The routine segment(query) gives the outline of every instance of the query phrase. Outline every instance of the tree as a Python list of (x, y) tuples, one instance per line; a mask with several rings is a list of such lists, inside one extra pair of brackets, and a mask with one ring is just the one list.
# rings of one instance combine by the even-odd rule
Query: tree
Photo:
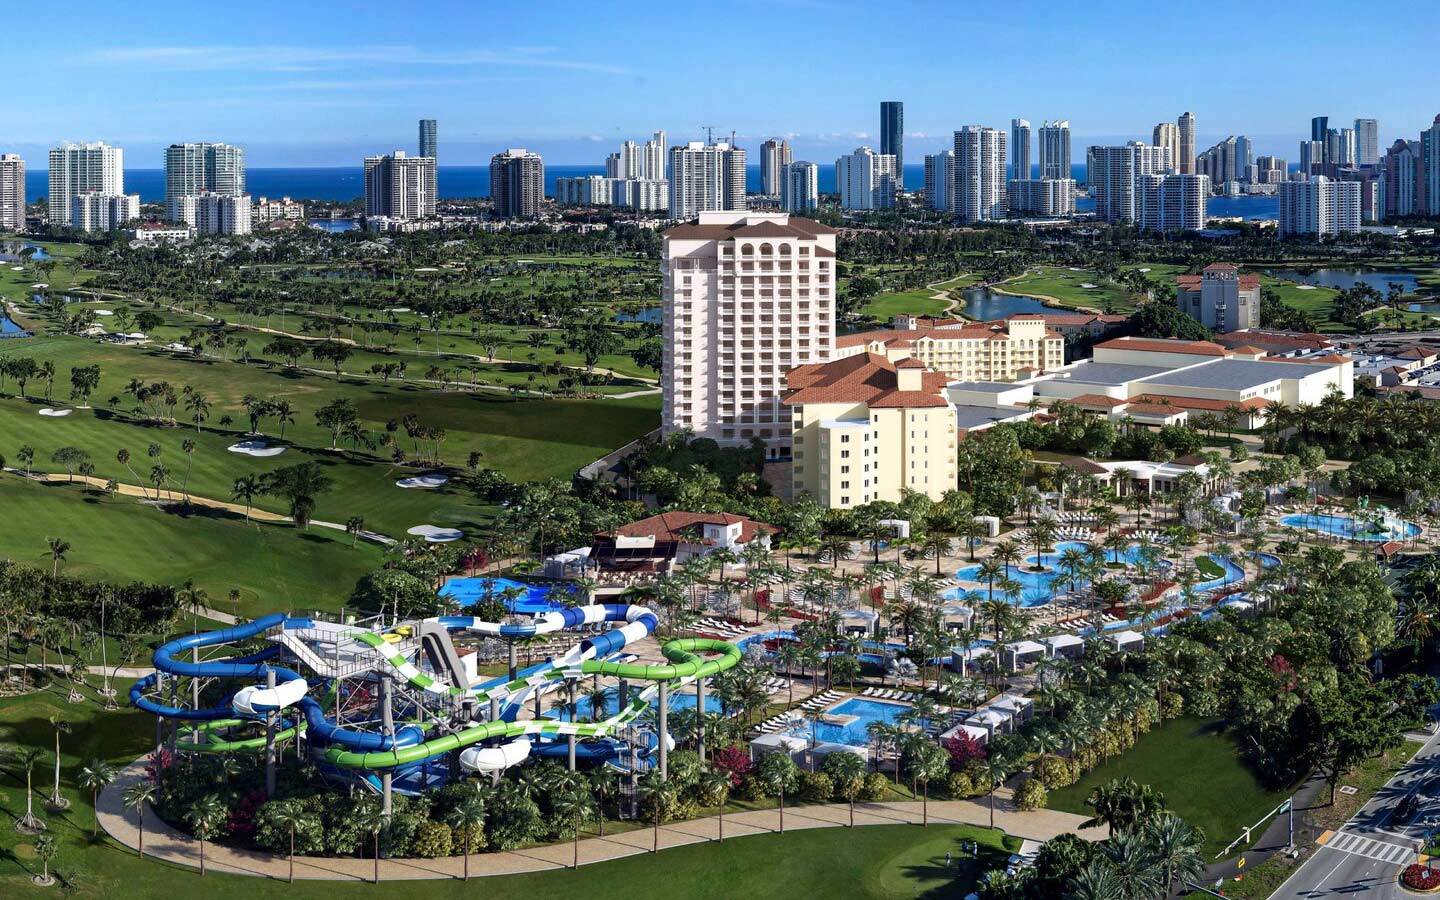
[(78, 366), (70, 369), (71, 391), (70, 398), (80, 400), (82, 407), (88, 403), (90, 396), (98, 386), (101, 372), (99, 365)]
[(247, 474), (235, 480), (232, 490), (231, 500), (243, 501), (245, 508), (245, 521), (249, 522), (252, 505), (255, 498), (266, 492), (262, 479), (252, 474)]
[(849, 807), (849, 827), (854, 827), (854, 806), (856, 797), (863, 784), (865, 773), (865, 761), (860, 755), (846, 752), (826, 755), (824, 768), (838, 786), (845, 797)]
[(93, 815), (92, 830), (92, 836), (98, 835), (98, 793), (111, 783), (115, 778), (117, 773), (113, 766), (107, 762), (97, 758), (81, 769), (77, 782), (82, 789), (90, 790), (92, 794), (92, 811)]
[[(262, 809), (262, 815), (271, 828), (288, 832), (288, 858), (289, 866), (288, 881), (293, 884), (294, 876), (295, 835), (297, 828), (307, 828), (317, 824), (301, 800), (294, 798), (266, 803)], [(197, 825), (197, 837), (200, 832)]]
[(912, 778), (922, 785), (922, 825), (928, 826), (928, 785), (932, 780), (944, 778), (950, 769), (950, 756), (944, 749), (928, 740), (916, 742), (910, 751), (908, 762)]
[(1201, 852), (1205, 835), (1172, 813), (1165, 813), (1144, 825), (1143, 837), (1164, 871), (1164, 895), (1169, 896), (1175, 879), (1179, 879), (1182, 884), (1197, 880), (1202, 876), (1205, 863)]
[(136, 810), (138, 819), (138, 843), (137, 848), (139, 857), (143, 859), (144, 855), (144, 808), (153, 801), (157, 794), (157, 787), (152, 781), (141, 781), (127, 788), (122, 795), (122, 801), (125, 807)]
[(1163, 796), (1148, 785), (1140, 785), (1127, 776), (1096, 786), (1085, 803), (1094, 811), (1092, 817), (1081, 824), (1081, 829), (1107, 825), (1112, 833), (1140, 828), (1167, 811)]
[(580, 834), (584, 823), (594, 817), (596, 812), (594, 799), (584, 787), (583, 782), (576, 784), (567, 784), (564, 789), (550, 797), (551, 806), (554, 813), (572, 833), (572, 868), (578, 868), (578, 847)]
[(663, 342), (657, 338), (642, 340), (631, 351), (631, 357), (637, 366), (657, 372), (660, 372), (663, 366)]
[(785, 794), (793, 789), (799, 778), (799, 772), (793, 760), (787, 752), (775, 752), (763, 756), (757, 768), (756, 776), (768, 790), (777, 794), (779, 801), (779, 833), (784, 833)]
[(290, 516), (298, 526), (307, 531), (319, 496), (329, 491), (334, 482), (313, 462), (307, 462), (274, 471), (264, 478), (264, 492), (288, 500)]
[(53, 786), (49, 801), (51, 807), (55, 809), (64, 809), (70, 804), (61, 793), (60, 787), (61, 735), (70, 733), (72, 729), (69, 723), (58, 715), (51, 715), (48, 719), (54, 733), (55, 757)]
[(483, 827), (487, 812), (483, 797), (476, 791), (470, 791), (446, 814), (446, 823), (462, 835), (464, 880), (469, 881), (469, 858), (471, 850), (471, 836), (477, 830)]
[(1174, 305), (1160, 302), (1144, 303), (1131, 315), (1127, 324), (1127, 330), (1136, 337), (1171, 338), (1194, 341), (1211, 340), (1212, 334), (1200, 322)]
[(67, 483), (73, 483), (73, 476), (77, 468), (91, 459), (87, 451), (73, 446), (67, 446), (56, 449), (51, 457), (52, 462), (65, 468), (67, 472)]
[(1009, 773), (1009, 761), (993, 753), (980, 763), (982, 777), (987, 788), (987, 793), (989, 804), (990, 828), (994, 829), (995, 792), (1004, 782)]
[(732, 773), (721, 769), (711, 768), (702, 774), (698, 787), (707, 796), (715, 798), (718, 802), (718, 841), (723, 843), (724, 837), (724, 813), (729, 793), (733, 786)]
[(331, 433), (332, 443), (331, 449), (337, 448), (339, 438), (349, 425), (358, 421), (358, 410), (354, 402), (348, 398), (338, 398), (317, 410), (314, 415), (317, 423), (320, 427), (328, 429)]
[(42, 756), (42, 751), (37, 748), (20, 746), (10, 746), (5, 748), (4, 755), (18, 764), (25, 771), (25, 789), (26, 809), (24, 815), (16, 821), (15, 828), (23, 833), (35, 833), (45, 830), (45, 823), (33, 813), (33, 791), (32, 786), (33, 770)]
[(48, 886), (53, 883), (48, 871), (49, 864), (57, 850), (57, 844), (54, 838), (48, 835), (41, 835), (36, 840), (34, 849), (36, 857), (42, 861), (42, 874), (40, 878), (40, 884)]
[(49, 554), (52, 559), (52, 578), (58, 576), (58, 566), (60, 561), (64, 560), (71, 546), (67, 541), (59, 538), (47, 538), (47, 543)]
[(676, 794), (675, 786), (660, 774), (659, 769), (653, 769), (639, 780), (638, 792), (641, 799), (650, 801), (654, 809), (652, 852), (658, 852), (658, 834), (662, 816), (674, 801)]
[(229, 818), (229, 810), (217, 794), (206, 794), (197, 799), (184, 814), (185, 821), (190, 824), (195, 836), (200, 842), (200, 873), (203, 878), (206, 872), (205, 849), (207, 841), (219, 832)]

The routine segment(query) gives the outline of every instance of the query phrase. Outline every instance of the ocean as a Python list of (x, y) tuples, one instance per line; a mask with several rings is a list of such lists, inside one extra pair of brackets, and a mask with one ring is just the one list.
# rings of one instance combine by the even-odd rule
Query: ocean
[[(306, 200), (349, 201), (363, 197), (362, 171), (357, 167), (294, 167), (290, 168), (249, 168), (246, 173), (247, 189), (252, 195), (276, 198), (284, 196)], [(442, 198), (489, 197), (489, 166), (441, 166), (438, 171), (438, 189)], [(1278, 217), (1278, 202), (1274, 197), (1222, 198), (1210, 199), (1208, 209), (1211, 216), (1236, 216), (1248, 219), (1272, 219)], [(164, 170), (159, 169), (126, 169), (125, 188), (128, 193), (139, 193), (143, 202), (162, 202), (165, 194)], [(603, 166), (557, 165), (545, 167), (546, 194), (553, 196), (556, 178), (605, 173)], [(29, 170), (26, 174), (27, 197), (32, 202), (48, 194), (47, 172), (43, 170)], [(907, 165), (904, 169), (904, 183), (907, 190), (921, 190), (924, 184), (924, 165)], [(821, 193), (833, 193), (835, 189), (834, 165), (819, 166), (818, 185)], [(753, 193), (760, 190), (760, 173), (757, 165), (747, 169), (747, 186)], [(1081, 184), (1086, 180), (1085, 164), (1074, 164), (1071, 175)], [(1080, 213), (1094, 210), (1087, 198), (1078, 203)]]

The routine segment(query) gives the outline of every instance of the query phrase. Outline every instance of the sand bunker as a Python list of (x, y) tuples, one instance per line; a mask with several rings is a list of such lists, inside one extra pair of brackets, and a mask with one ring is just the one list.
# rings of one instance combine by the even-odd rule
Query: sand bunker
[(46, 417), (55, 418), (68, 416), (74, 411), (70, 409), (62, 409), (44, 408), (39, 411), (39, 415)]
[(449, 480), (448, 476), (436, 474), (428, 474), (400, 479), (395, 482), (397, 486), (405, 489), (424, 488), (435, 488), (445, 485)]
[(409, 534), (422, 537), (428, 542), (439, 543), (451, 542), (459, 540), (463, 537), (463, 532), (457, 529), (445, 528), (429, 525), (420, 525), (408, 529)]
[(273, 446), (262, 440), (250, 440), (237, 443), (226, 448), (231, 452), (254, 457), (273, 457), (282, 454), (287, 449), (283, 446)]

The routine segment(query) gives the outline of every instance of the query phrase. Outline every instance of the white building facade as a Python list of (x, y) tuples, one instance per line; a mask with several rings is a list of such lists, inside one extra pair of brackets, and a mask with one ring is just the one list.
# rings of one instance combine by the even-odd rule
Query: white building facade
[(1303, 181), (1289, 181), (1279, 185), (1279, 232), (1280, 236), (1307, 235), (1321, 238), (1339, 234), (1359, 232), (1361, 225), (1361, 184), (1357, 182), (1338, 181), (1323, 176), (1315, 175)]
[(91, 193), (109, 196), (124, 195), (123, 162), (123, 149), (100, 142), (81, 143), (65, 142), (50, 150), (49, 159), (47, 204), (51, 223), (63, 226), (73, 226), (73, 199), (81, 194)]
[(669, 208), (672, 218), (685, 220), (712, 211), (740, 211), (746, 209), (746, 151), (725, 142), (707, 144), (696, 141), (669, 150), (670, 190)]
[(138, 219), (140, 215), (140, 200), (138, 194), (105, 194), (97, 192), (81, 193), (72, 198), (69, 222), (70, 227), (83, 232), (106, 232), (118, 230), (126, 223)]
[(955, 170), (954, 195), (952, 208), (961, 222), (994, 221), (1006, 217), (1005, 177), (1007, 164), (1006, 135), (998, 129), (972, 125), (963, 127), (954, 133)]
[(25, 175), (26, 169), (24, 159), (19, 154), (0, 154), (0, 231), (20, 231), (25, 229), (25, 212), (26, 206)]
[(432, 157), (409, 157), (404, 151), (396, 150), (391, 155), (365, 157), (364, 163), (365, 215), (403, 220), (428, 218), (435, 216), (437, 199), (434, 193), (436, 160)]
[(808, 161), (796, 161), (788, 164), (782, 169), (780, 181), (780, 195), (781, 209), (788, 213), (802, 214), (814, 211), (818, 206), (818, 164)]
[(854, 210), (893, 209), (897, 187), (896, 159), (893, 155), (877, 153), (870, 148), (861, 146), (851, 154), (837, 158), (835, 166), (836, 186), (842, 209)]

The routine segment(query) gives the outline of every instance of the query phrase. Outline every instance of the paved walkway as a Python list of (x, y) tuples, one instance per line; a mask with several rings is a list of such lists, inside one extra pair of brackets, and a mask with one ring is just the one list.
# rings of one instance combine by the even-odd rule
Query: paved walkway
[[(508, 852), (471, 854), (471, 876), (515, 874), (563, 869), (570, 865), (574, 850), (569, 841)], [(101, 827), (116, 840), (133, 850), (139, 842), (136, 811), (123, 808), (121, 798), (126, 788), (143, 778), (142, 762), (137, 761), (126, 767), (100, 795), (97, 812)], [(1017, 813), (998, 801), (994, 823), (1010, 834), (1039, 841), (1076, 830), (1085, 817), (1049, 810)], [(286, 856), (207, 845), (206, 864), (211, 870), (283, 880), (289, 874)], [(151, 810), (145, 820), (145, 852), (168, 862), (199, 868), (199, 845), (193, 839), (167, 826)], [(644, 828), (617, 835), (581, 839), (579, 846), (580, 864), (585, 865), (650, 852), (653, 839), (652, 829)], [(319, 858), (296, 856), (295, 877), (315, 880), (366, 881), (373, 877), (374, 860), (361, 858)], [(463, 861), (461, 856), (439, 859), (383, 859), (379, 867), (382, 881), (462, 877)], [(921, 820), (920, 802), (856, 804), (856, 825), (918, 824)], [(928, 815), (932, 824), (989, 825), (989, 806), (975, 801), (931, 801)], [(663, 849), (714, 840), (718, 832), (718, 818), (710, 817), (661, 826), (658, 845)], [(844, 803), (786, 809), (786, 830), (844, 826), (848, 821), (848, 808)], [(778, 831), (777, 810), (729, 813), (724, 820), (726, 838)], [(1105, 836), (1104, 828), (1077, 832), (1083, 837), (1097, 841)]]

